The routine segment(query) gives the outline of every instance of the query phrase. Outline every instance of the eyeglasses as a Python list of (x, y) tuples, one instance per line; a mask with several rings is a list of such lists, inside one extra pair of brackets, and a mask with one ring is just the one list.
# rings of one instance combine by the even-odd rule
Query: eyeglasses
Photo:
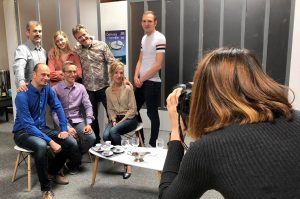
[(76, 71), (64, 71), (64, 73), (68, 74), (66, 75), (76, 74), (78, 72)]

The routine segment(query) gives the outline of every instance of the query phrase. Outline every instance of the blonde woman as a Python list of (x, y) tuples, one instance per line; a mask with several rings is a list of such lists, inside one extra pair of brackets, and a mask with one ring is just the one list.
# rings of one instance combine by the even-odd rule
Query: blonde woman
[(62, 31), (58, 31), (53, 35), (54, 48), (50, 49), (49, 53), (48, 54), (48, 65), (50, 69), (50, 82), (51, 86), (52, 86), (59, 82), (63, 80), (63, 76), (62, 67), (64, 62), (67, 61), (71, 61), (77, 66), (77, 70), (76, 81), (80, 81), (82, 77), (82, 69), (80, 61), (78, 54), (71, 50), (68, 37), (66, 33)]
[[(129, 85), (124, 85), (124, 65), (120, 61), (116, 60), (110, 64), (109, 74), (112, 82), (110, 86), (106, 89), (107, 107), (108, 114), (109, 118), (109, 122), (107, 126), (104, 131), (103, 136), (104, 141), (110, 140), (113, 145), (121, 145), (121, 135), (128, 133), (135, 129), (138, 125), (138, 121), (136, 117), (137, 111), (136, 103), (133, 88)], [(125, 171), (122, 178), (126, 179), (129, 178), (131, 174), (131, 167), (125, 165)]]

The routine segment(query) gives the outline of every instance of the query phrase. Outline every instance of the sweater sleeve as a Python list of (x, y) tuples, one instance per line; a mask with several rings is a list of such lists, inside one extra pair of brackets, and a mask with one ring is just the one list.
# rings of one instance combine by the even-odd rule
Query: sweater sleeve
[(207, 166), (207, 162), (204, 154), (203, 147), (199, 146), (191, 146), (184, 156), (184, 151), (182, 146), (179, 141), (170, 141), (168, 145), (168, 152), (165, 163), (162, 173), (161, 180), (159, 187), (159, 198), (186, 199), (190, 199), (199, 198), (207, 189), (208, 185), (207, 174), (208, 176)]

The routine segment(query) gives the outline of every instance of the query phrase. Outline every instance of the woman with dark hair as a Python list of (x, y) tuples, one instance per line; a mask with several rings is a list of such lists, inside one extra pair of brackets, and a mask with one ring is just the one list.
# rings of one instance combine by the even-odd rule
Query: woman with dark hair
[(80, 59), (77, 53), (76, 53), (72, 50), (70, 46), (68, 37), (66, 33), (62, 31), (56, 31), (53, 37), (54, 48), (50, 49), (49, 53), (48, 54), (48, 65), (50, 69), (50, 82), (51, 86), (52, 86), (63, 80), (63, 76), (62, 67), (64, 62), (67, 61), (71, 61), (77, 66), (77, 70), (76, 81), (81, 81), (82, 75), (82, 69)]
[(300, 113), (293, 110), (288, 98), (289, 88), (276, 82), (263, 72), (260, 64), (254, 54), (247, 50), (232, 48), (221, 48), (213, 51), (205, 56), (199, 64), (194, 76), (188, 125), (187, 129), (182, 132), (186, 132), (195, 140), (184, 154), (183, 142), (178, 123), (178, 115), (176, 108), (182, 89), (175, 89), (167, 99), (167, 106), (172, 128), (167, 157), (165, 163), (159, 188), (159, 198), (186, 199), (199, 198), (206, 190), (213, 189), (218, 191), (226, 198), (300, 198)]

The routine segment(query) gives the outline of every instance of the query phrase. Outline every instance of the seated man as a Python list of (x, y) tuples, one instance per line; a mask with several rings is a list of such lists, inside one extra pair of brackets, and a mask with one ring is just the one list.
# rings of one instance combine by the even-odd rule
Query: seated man
[[(92, 106), (89, 97), (85, 88), (82, 84), (75, 82), (76, 78), (77, 71), (77, 67), (74, 63), (70, 61), (66, 61), (63, 65), (62, 69), (64, 80), (52, 87), (57, 96), (61, 103), (64, 109), (65, 115), (68, 120), (68, 133), (72, 136), (77, 140), (79, 148), (81, 154), (88, 152), (89, 148), (93, 146), (96, 138), (94, 133), (91, 127), (92, 120), (94, 119), (93, 114)], [(58, 125), (58, 121), (57, 114), (53, 111), (53, 119), (57, 127)], [(67, 169), (76, 172), (76, 168), (73, 168), (68, 164), (72, 162), (67, 162), (66, 165)], [(81, 107), (83, 107), (85, 112), (85, 118), (80, 111)]]
[[(73, 141), (74, 139), (67, 133), (67, 123), (62, 106), (55, 94), (48, 83), (50, 78), (50, 71), (47, 65), (39, 63), (34, 67), (32, 79), (31, 83), (28, 86), (28, 92), (18, 92), (15, 100), (17, 113), (15, 123), (13, 129), (15, 143), (19, 146), (26, 149), (34, 151), (33, 155), (38, 176), (43, 194), (43, 198), (53, 198), (53, 194), (50, 179), (59, 184), (68, 184), (68, 180), (58, 174), (58, 173), (65, 163), (66, 159), (72, 159), (76, 164), (81, 160), (75, 155), (79, 153), (78, 145)], [(61, 130), (61, 132), (51, 129), (46, 126), (45, 117), (47, 104), (50, 106), (51, 110), (56, 112), (59, 119), (59, 123)], [(55, 157), (49, 161), (49, 167), (48, 164), (48, 156), (47, 145), (49, 145), (51, 150), (55, 153)]]

